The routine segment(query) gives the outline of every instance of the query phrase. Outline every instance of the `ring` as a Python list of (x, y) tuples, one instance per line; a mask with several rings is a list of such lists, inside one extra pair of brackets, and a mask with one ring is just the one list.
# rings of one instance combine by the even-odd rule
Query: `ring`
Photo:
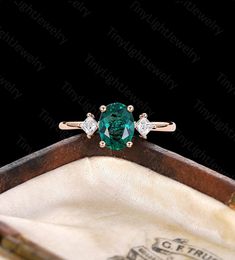
[(82, 129), (86, 133), (88, 138), (91, 138), (94, 133), (98, 130), (101, 140), (99, 144), (101, 148), (107, 147), (112, 150), (120, 150), (126, 147), (131, 148), (133, 144), (132, 140), (136, 128), (142, 138), (147, 139), (147, 136), (150, 131), (171, 132), (176, 131), (176, 124), (173, 122), (150, 122), (147, 118), (147, 113), (140, 114), (138, 122), (134, 121), (133, 112), (135, 108), (131, 105), (127, 106), (121, 103), (113, 103), (106, 106), (104, 105), (100, 106), (101, 115), (98, 123), (95, 119), (93, 114), (89, 113), (87, 114), (87, 118), (83, 121), (61, 122), (58, 127), (62, 130), (67, 130)]

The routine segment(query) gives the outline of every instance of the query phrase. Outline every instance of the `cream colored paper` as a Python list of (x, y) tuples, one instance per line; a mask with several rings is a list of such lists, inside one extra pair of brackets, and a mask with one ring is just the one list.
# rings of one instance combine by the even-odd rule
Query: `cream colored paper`
[(16, 228), (26, 237), (66, 259), (97, 260), (113, 259), (118, 260), (131, 259), (165, 259), (169, 260), (178, 259), (198, 259), (215, 260), (219, 259), (230, 260), (235, 259), (235, 212), (216, 200), (186, 186), (143, 167), (125, 160), (107, 157), (93, 157), (76, 161), (32, 179), (0, 195), (0, 220), (5, 222)]

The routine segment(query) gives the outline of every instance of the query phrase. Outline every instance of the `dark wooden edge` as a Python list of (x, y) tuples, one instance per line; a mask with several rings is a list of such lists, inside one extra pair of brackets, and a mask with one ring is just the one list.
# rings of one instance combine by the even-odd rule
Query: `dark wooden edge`
[(0, 256), (2, 255), (1, 254), (9, 259), (22, 259), (35, 260), (33, 259), (42, 260), (58, 260), (63, 259), (58, 256), (52, 253), (31, 241), (27, 239), (23, 236), (16, 230), (14, 229), (10, 226), (0, 221)]
[(64, 140), (30, 155), (10, 164), (0, 168), (0, 193), (8, 190), (32, 178), (71, 162), (85, 157), (100, 156), (112, 156), (125, 159), (149, 168), (163, 175), (173, 179), (191, 187), (220, 201), (233, 208), (235, 200), (233, 198), (235, 190), (235, 181), (221, 174), (183, 157), (144, 140), (140, 138), (135, 138), (133, 147), (131, 149), (127, 148), (121, 151), (112, 151), (106, 148), (102, 149), (98, 146), (99, 140), (98, 134), (91, 139), (87, 139), (84, 133)]

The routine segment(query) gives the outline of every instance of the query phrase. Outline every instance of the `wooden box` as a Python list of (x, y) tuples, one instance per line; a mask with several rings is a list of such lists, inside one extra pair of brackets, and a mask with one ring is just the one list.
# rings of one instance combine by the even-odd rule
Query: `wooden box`
[[(232, 209), (235, 209), (235, 181), (214, 171), (172, 152), (166, 150), (158, 146), (138, 138), (134, 139), (134, 146), (130, 149), (125, 149), (122, 151), (113, 151), (106, 149), (102, 149), (98, 146), (99, 140), (99, 136), (94, 136), (91, 140), (87, 139), (85, 135), (82, 134), (62, 141), (44, 149), (27, 156), (0, 169), (0, 193), (3, 193), (33, 178), (69, 163), (86, 157), (103, 156), (122, 158), (148, 168), (160, 174), (190, 187), (219, 201), (225, 204)], [(7, 224), (0, 222), (0, 258), (7, 259), (62, 259), (54, 252), (50, 252), (37, 243), (33, 243), (22, 234)], [(78, 256), (73, 259), (81, 259)], [(114, 258), (118, 260), (123, 258)]]

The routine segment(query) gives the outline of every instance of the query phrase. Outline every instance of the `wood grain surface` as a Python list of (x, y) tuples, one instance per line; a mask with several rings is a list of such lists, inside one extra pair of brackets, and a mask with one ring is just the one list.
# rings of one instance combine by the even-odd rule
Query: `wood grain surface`
[(112, 151), (108, 149), (99, 147), (99, 136), (95, 135), (92, 139), (87, 139), (86, 135), (82, 134), (61, 141), (46, 148), (25, 157), (4, 167), (0, 168), (0, 193), (8, 190), (32, 178), (71, 162), (85, 157), (100, 156), (112, 156), (128, 160), (149, 168), (163, 175), (180, 182), (195, 189), (216, 199), (233, 208), (235, 202), (234, 198), (235, 186), (235, 181), (221, 174), (174, 153), (164, 149), (158, 146), (140, 138), (133, 139), (134, 144), (132, 148), (127, 148), (121, 151)]

